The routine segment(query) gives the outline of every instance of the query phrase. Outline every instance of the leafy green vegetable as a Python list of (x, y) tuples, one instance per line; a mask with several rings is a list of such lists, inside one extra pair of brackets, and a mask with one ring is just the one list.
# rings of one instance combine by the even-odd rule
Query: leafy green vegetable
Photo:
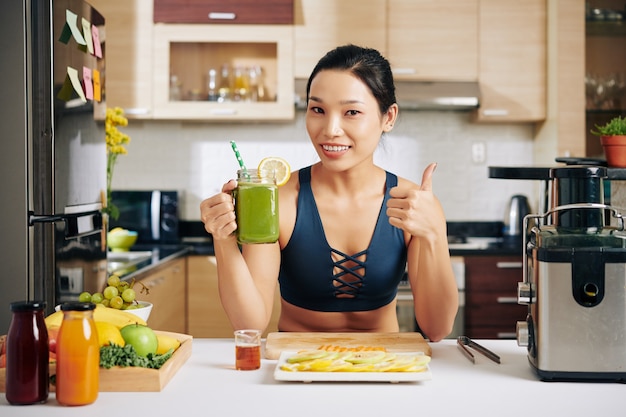
[(100, 366), (104, 368), (109, 369), (115, 366), (126, 367), (132, 366), (135, 367), (141, 367), (155, 369), (159, 369), (173, 354), (174, 350), (172, 349), (161, 355), (154, 354), (150, 353), (145, 357), (138, 355), (133, 346), (129, 344), (123, 347), (113, 344), (109, 346), (102, 346), (100, 349)]

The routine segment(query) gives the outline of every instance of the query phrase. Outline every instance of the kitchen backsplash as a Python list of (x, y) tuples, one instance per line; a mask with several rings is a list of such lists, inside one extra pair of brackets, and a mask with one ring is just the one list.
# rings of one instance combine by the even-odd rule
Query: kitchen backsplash
[[(489, 221), (502, 219), (510, 196), (517, 193), (527, 195), (534, 210), (538, 185), (532, 181), (488, 179), (488, 166), (531, 165), (533, 161), (533, 126), (528, 124), (478, 124), (469, 122), (470, 112), (402, 112), (392, 132), (383, 139), (375, 156), (376, 162), (384, 168), (419, 184), (424, 168), (431, 162), (438, 163), (433, 179), (433, 190), (440, 200), (449, 221)], [(180, 191), (180, 218), (191, 221), (199, 219), (199, 203), (205, 198), (219, 191), (223, 183), (234, 177), (238, 166), (229, 144), (229, 140), (235, 140), (248, 166), (253, 168), (265, 156), (280, 156), (288, 160), (294, 170), (316, 162), (317, 156), (309, 142), (304, 123), (304, 112), (298, 111), (294, 121), (287, 123), (192, 123), (130, 120), (129, 125), (122, 130), (131, 137), (127, 155), (119, 157), (113, 180), (113, 189), (171, 189)], [(481, 154), (484, 149), (484, 159), (479, 155), (474, 158), (474, 150)]]

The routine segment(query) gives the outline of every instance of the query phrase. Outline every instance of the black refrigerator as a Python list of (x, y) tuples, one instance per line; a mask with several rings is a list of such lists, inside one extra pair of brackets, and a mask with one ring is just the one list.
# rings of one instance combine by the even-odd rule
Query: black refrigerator
[(106, 148), (104, 128), (105, 105), (105, 20), (99, 12), (82, 0), (9, 0), (0, 4), (0, 78), (2, 97), (0, 116), (2, 152), (0, 167), (2, 206), (0, 218), (0, 334), (6, 334), (11, 319), (10, 302), (21, 300), (45, 300), (49, 314), (57, 303), (76, 298), (83, 290), (93, 291), (106, 281), (106, 236), (101, 213), (102, 201), (106, 186)]

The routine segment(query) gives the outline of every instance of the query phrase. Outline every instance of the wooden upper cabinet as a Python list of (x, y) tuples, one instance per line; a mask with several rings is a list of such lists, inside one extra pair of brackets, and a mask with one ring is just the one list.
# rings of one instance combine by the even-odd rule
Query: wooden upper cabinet
[(387, 57), (390, 61), (396, 78), (419, 80), (477, 81), (478, 75), (478, 0), (388, 0)]
[(151, 18), (153, 9), (153, 0), (90, 0), (90, 3), (106, 18), (105, 27), (105, 91), (107, 107), (122, 107), (128, 118), (152, 118), (152, 37), (153, 23)]
[(349, 43), (377, 49), (381, 52), (385, 53), (386, 37), (386, 0), (370, 0), (366, 1), (358, 0), (299, 0), (294, 2), (295, 9), (294, 24), (295, 53), (294, 64), (294, 74), (296, 78), (308, 78), (318, 60), (327, 52), (338, 46)]
[(547, 9), (546, 0), (480, 0), (479, 76), (481, 92), (481, 104), (477, 114), (477, 120), (482, 121), (532, 122), (544, 120), (546, 116), (547, 64)]
[(227, 1), (221, 0), (154, 0), (154, 23), (221, 23), (244, 24), (293, 24), (293, 10), (294, 0), (231, 0)]

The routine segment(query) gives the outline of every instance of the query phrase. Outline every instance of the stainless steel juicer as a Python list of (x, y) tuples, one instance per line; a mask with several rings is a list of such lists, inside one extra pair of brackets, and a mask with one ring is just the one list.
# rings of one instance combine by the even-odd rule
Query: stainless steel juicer
[[(528, 305), (527, 321), (517, 323), (518, 345), (527, 347), (529, 363), (541, 380), (575, 381), (579, 380), (626, 381), (626, 235), (622, 216), (617, 209), (604, 204), (604, 180), (608, 175), (605, 167), (577, 166), (551, 169), (553, 208), (543, 215), (526, 215), (524, 222), (524, 281), (518, 284), (518, 303)], [(613, 215), (615, 225), (605, 225), (605, 213)]]

